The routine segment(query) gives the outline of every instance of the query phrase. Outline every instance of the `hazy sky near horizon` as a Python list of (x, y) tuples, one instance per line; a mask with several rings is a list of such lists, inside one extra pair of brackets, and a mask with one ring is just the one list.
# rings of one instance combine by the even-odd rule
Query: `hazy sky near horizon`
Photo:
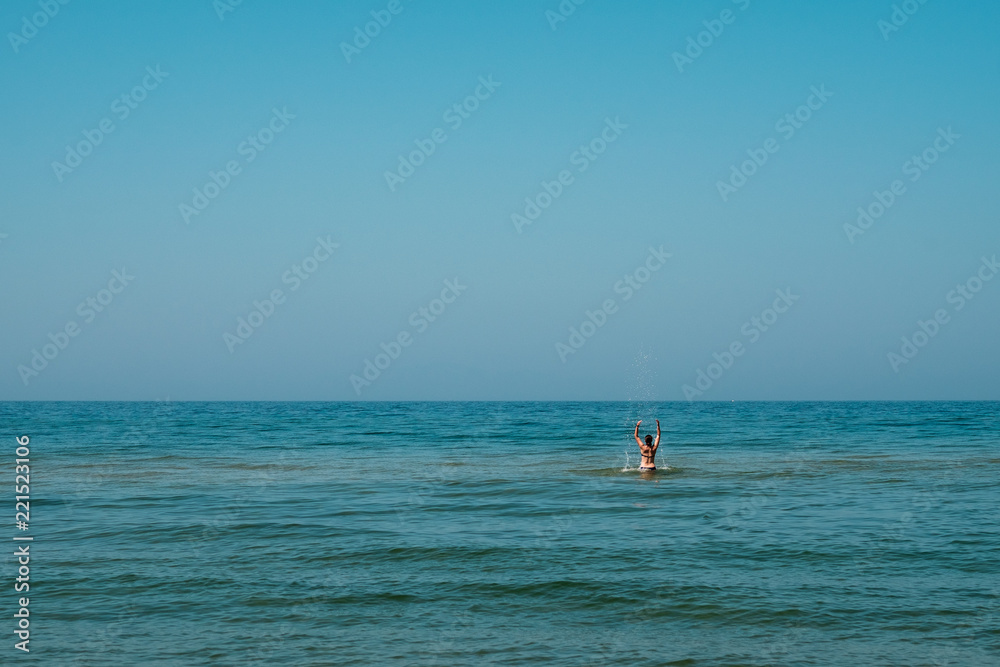
[(534, 1), (499, 3), (416, 0), (275, 3), (198, 0), (101, 3), (13, 0), (0, 7), (4, 197), (0, 228), (2, 299), (0, 400), (430, 399), (1000, 399), (1000, 286), (998, 208), (1000, 6), (987, 0), (831, 3)]

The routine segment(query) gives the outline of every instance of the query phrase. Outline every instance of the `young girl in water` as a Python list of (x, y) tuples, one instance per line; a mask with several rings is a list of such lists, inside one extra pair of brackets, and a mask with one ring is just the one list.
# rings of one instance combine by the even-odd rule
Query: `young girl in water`
[(634, 435), (636, 441), (639, 447), (642, 458), (639, 468), (640, 471), (656, 471), (655, 454), (660, 442), (660, 424), (657, 418), (657, 434), (654, 442), (652, 435), (647, 434), (645, 437), (645, 444), (639, 437), (639, 427), (641, 420), (637, 422)]

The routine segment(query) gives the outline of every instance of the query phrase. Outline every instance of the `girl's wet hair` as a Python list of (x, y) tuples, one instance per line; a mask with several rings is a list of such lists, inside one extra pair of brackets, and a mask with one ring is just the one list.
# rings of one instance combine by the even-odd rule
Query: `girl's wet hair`
[(652, 435), (648, 434), (645, 436), (645, 440), (646, 444), (651, 444), (651, 443), (653, 439)]

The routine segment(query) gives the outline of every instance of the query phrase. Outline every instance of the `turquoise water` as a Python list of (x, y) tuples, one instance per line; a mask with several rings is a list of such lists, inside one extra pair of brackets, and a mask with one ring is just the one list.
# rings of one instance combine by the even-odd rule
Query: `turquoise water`
[[(1000, 510), (997, 503), (1000, 403), (0, 403), (6, 457), (13, 466), (15, 435), (31, 436), (32, 496), (31, 655), (13, 651), (12, 619), (0, 660), (62, 665), (1000, 665)], [(639, 417), (650, 427), (658, 416), (664, 429), (655, 475), (641, 474), (631, 428)], [(3, 562), (3, 581), (13, 582), (16, 566), (9, 554)], [(17, 595), (4, 583), (3, 608), (13, 611)]]

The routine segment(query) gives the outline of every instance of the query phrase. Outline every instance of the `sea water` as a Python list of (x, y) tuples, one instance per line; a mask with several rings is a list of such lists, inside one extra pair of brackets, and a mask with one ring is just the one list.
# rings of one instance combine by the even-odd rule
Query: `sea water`
[[(1000, 665), (1000, 516), (997, 487), (1000, 452), (1000, 403), (660, 403), (644, 400), (616, 403), (1, 403), (9, 507), (1, 604), (7, 610), (0, 661), (65, 665)], [(13, 481), (16, 435), (31, 437), (31, 654), (16, 651), (13, 612), (17, 605)], [(654, 474), (640, 473), (633, 429), (654, 434), (656, 417), (664, 429)]]

